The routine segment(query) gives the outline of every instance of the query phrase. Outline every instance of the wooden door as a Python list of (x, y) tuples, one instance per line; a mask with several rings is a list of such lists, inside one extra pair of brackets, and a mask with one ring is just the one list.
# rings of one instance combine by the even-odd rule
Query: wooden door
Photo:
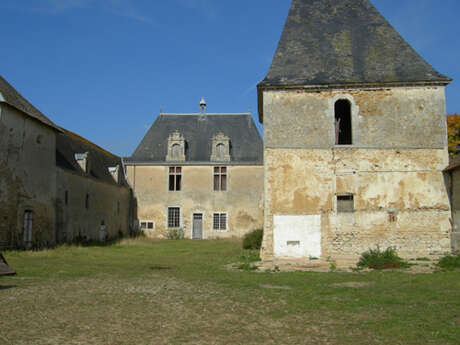
[(199, 213), (195, 213), (194, 215), (193, 213), (193, 220), (192, 235), (192, 239), (203, 239), (203, 231), (202, 227), (203, 223), (203, 214)]

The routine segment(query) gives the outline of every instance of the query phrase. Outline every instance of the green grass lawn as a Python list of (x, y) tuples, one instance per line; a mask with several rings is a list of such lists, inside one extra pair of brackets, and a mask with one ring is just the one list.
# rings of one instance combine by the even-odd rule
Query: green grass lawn
[(8, 252), (4, 254), (10, 265), (18, 272), (17, 276), (0, 278), (0, 344), (95, 344), (99, 345), (150, 344), (432, 344), (438, 345), (459, 344), (460, 334), (460, 272), (442, 272), (416, 275), (397, 272), (325, 273), (300, 272), (294, 273), (264, 273), (226, 270), (225, 265), (239, 261), (244, 254), (239, 242), (223, 241), (156, 241), (138, 239), (122, 241), (118, 244), (102, 247), (88, 247), (66, 246), (40, 252)]

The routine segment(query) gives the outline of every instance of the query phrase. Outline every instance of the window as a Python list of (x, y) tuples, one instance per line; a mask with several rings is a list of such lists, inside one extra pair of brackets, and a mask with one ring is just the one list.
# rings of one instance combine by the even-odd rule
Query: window
[(340, 213), (350, 212), (354, 212), (354, 198), (353, 194), (348, 194), (344, 195), (337, 195), (337, 212)]
[(230, 138), (226, 136), (221, 131), (212, 138), (211, 143), (212, 146), (211, 161), (220, 162), (227, 162), (231, 160), (230, 153)]
[(180, 167), (170, 167), (169, 170), (169, 191), (180, 191), (181, 189), (181, 182), (182, 174), (181, 176), (182, 168)]
[(181, 146), (178, 144), (173, 144), (171, 148), (171, 155), (173, 160), (179, 160), (179, 159), (181, 155)]
[(141, 221), (140, 224), (141, 230), (153, 231), (154, 229), (154, 222), (152, 221), (144, 220), (146, 221)]
[(87, 192), (85, 199), (85, 208), (88, 209), (89, 209), (89, 195)]
[(214, 167), (214, 191), (226, 191), (227, 189), (227, 168), (225, 167)]
[(64, 199), (65, 201), (65, 205), (68, 205), (68, 201), (69, 193), (68, 191), (65, 191)]
[(117, 201), (117, 215), (120, 215), (120, 201)]
[(168, 210), (168, 228), (179, 228), (180, 226), (180, 208), (178, 207), (169, 207)]
[(29, 210), (24, 211), (23, 222), (23, 231), (24, 243), (28, 243), (32, 242), (32, 238), (33, 220), (33, 212)]
[(166, 161), (185, 161), (186, 159), (185, 154), (186, 144), (185, 139), (183, 135), (177, 131), (176, 131), (172, 133), (171, 133), (168, 138), (168, 150), (166, 158)]
[(352, 133), (351, 110), (351, 105), (349, 101), (345, 99), (340, 99), (335, 104), (335, 145), (352, 145)]
[(214, 213), (213, 216), (213, 230), (218, 231), (226, 231), (227, 229), (227, 214), (225, 213)]

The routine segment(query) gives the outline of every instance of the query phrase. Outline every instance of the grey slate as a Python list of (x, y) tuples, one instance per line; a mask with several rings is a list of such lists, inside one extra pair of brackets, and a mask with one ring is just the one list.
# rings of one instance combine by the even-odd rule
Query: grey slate
[(49, 119), (28, 101), (10, 84), (0, 75), (0, 102), (4, 102), (13, 107), (35, 119), (55, 129), (59, 128)]
[(368, 0), (293, 0), (289, 14), (277, 49), (267, 76), (258, 87), (279, 86), (354, 84), (432, 82), (449, 83), (451, 79), (439, 73), (424, 60), (414, 50), (385, 19)]
[[(62, 133), (58, 133), (56, 136), (56, 166), (69, 171), (75, 174), (85, 177), (91, 177), (103, 182), (116, 185), (117, 184), (108, 170), (109, 167), (114, 167), (120, 164), (120, 169), (122, 169), (122, 163), (120, 157), (112, 154), (93, 143), (69, 131), (62, 129)], [(75, 154), (84, 153), (89, 151), (90, 167), (90, 173), (85, 173), (78, 163), (75, 158)], [(128, 186), (128, 185), (122, 174), (121, 185)]]
[(183, 135), (186, 143), (186, 163), (209, 163), (212, 151), (211, 140), (219, 131), (230, 138), (230, 155), (232, 164), (263, 164), (263, 143), (258, 131), (250, 114), (160, 114), (130, 158), (126, 158), (126, 162), (137, 163), (166, 163), (168, 136), (177, 130)]

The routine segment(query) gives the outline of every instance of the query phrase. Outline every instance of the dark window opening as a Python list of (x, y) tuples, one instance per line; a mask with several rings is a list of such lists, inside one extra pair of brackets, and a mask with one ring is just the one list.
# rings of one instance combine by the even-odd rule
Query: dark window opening
[(181, 180), (182, 176), (181, 174), (182, 168), (180, 167), (170, 167), (169, 170), (169, 191), (180, 191), (181, 189)]
[(88, 209), (89, 209), (89, 194), (86, 194), (85, 203), (85, 208)]
[(351, 110), (351, 103), (347, 100), (338, 100), (335, 104), (335, 145), (352, 145), (352, 133)]
[(64, 197), (65, 201), (65, 205), (68, 205), (68, 197), (69, 195), (68, 191), (65, 191), (65, 196)]
[(346, 195), (337, 195), (337, 211), (338, 213), (345, 212), (354, 212), (354, 197), (351, 193)]

